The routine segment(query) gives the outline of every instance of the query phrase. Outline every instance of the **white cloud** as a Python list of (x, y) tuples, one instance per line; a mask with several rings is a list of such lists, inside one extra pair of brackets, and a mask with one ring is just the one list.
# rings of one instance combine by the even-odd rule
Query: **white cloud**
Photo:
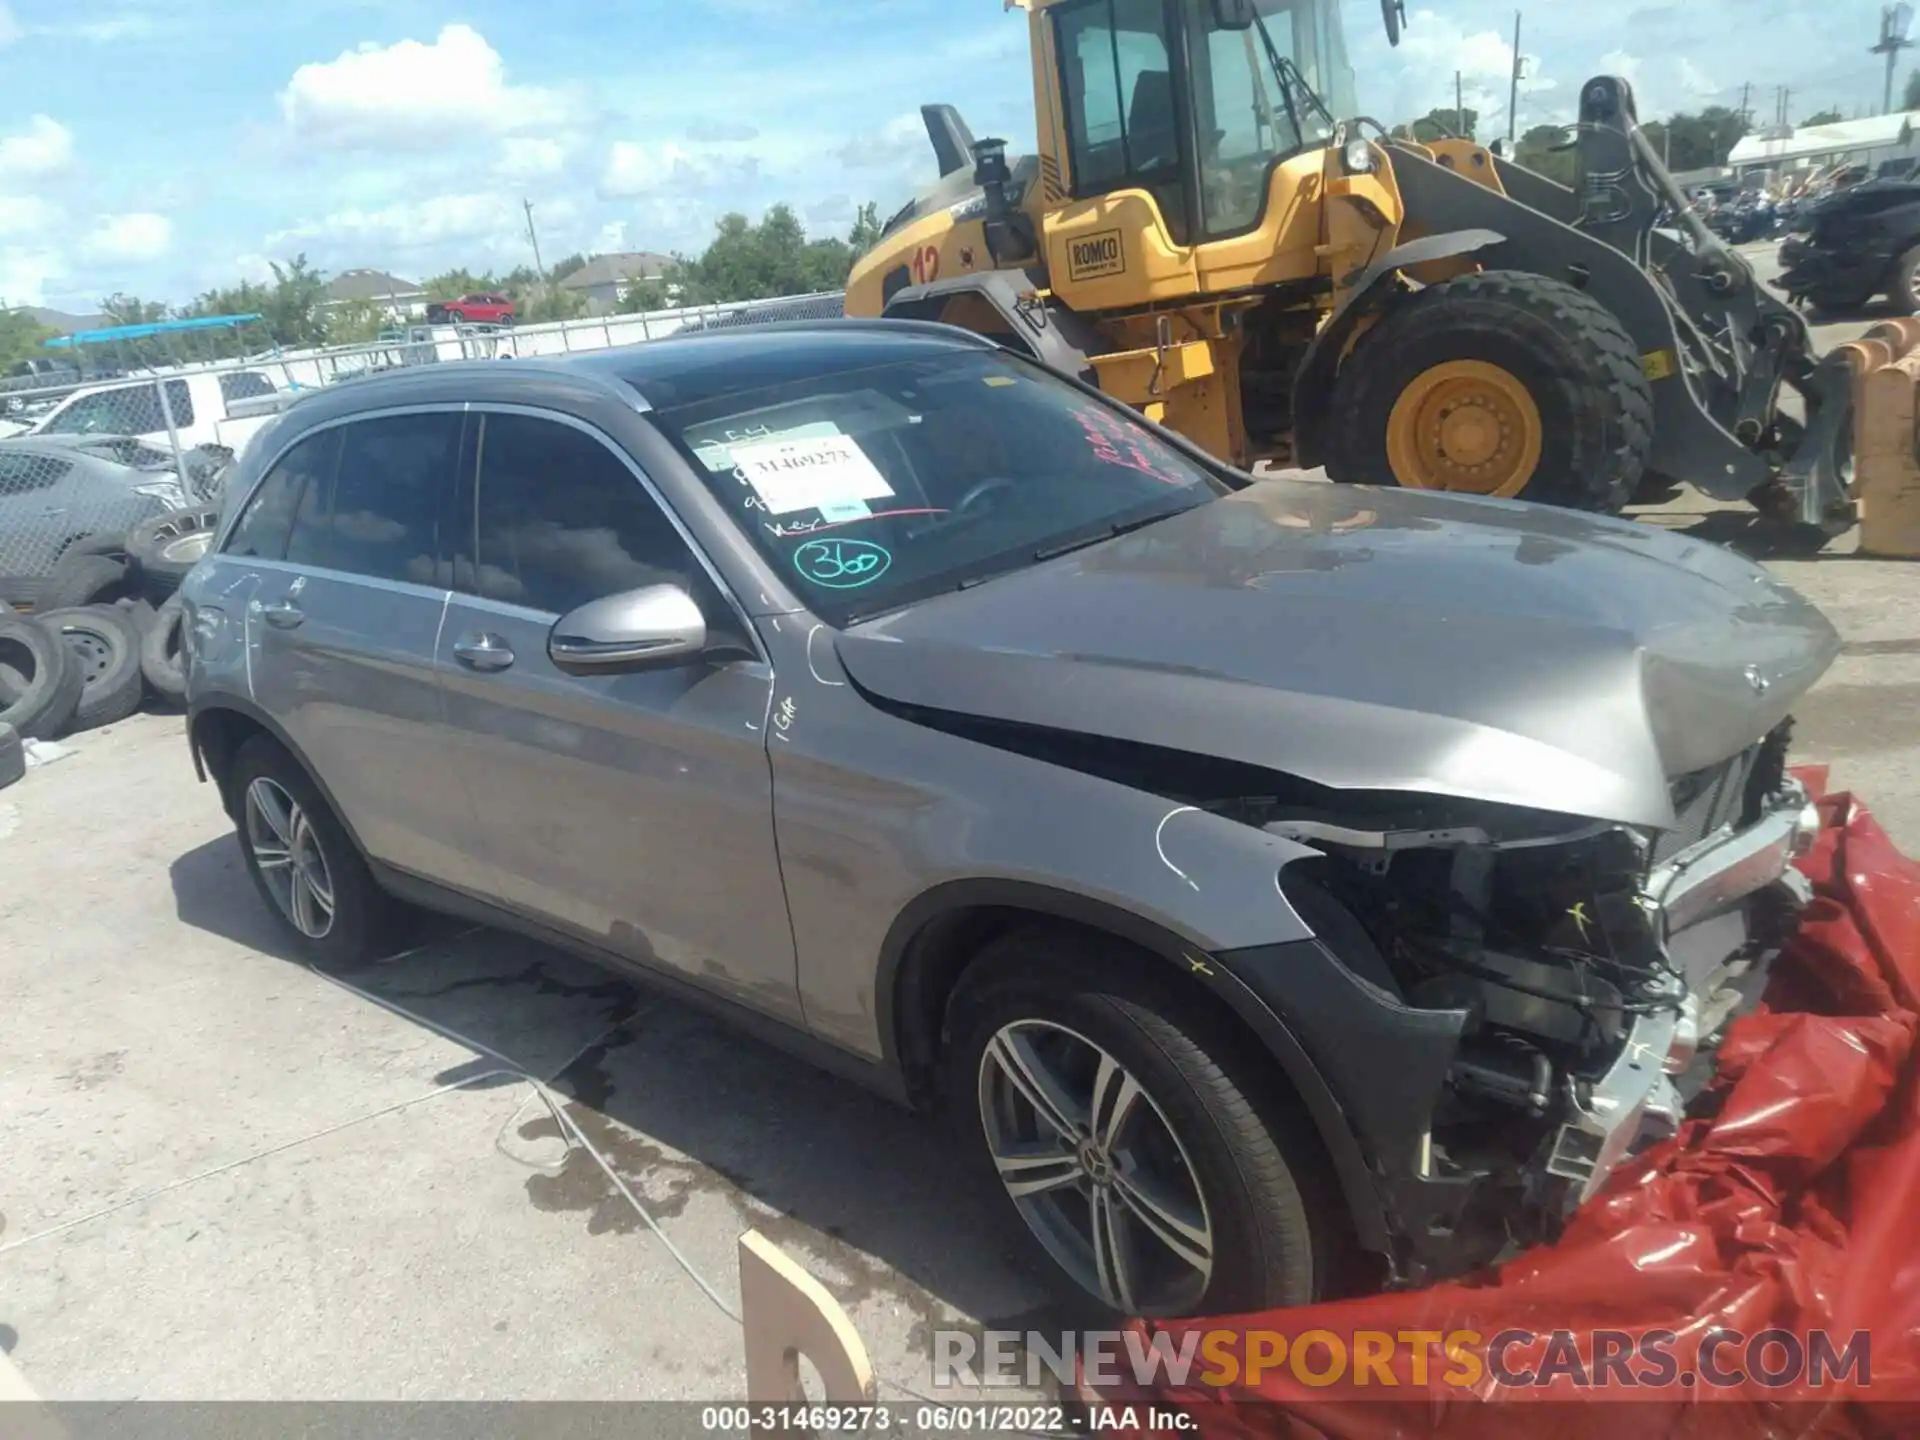
[(62, 274), (65, 269), (56, 255), (46, 250), (16, 247), (0, 249), (0, 299), (9, 305), (38, 305), (44, 303), (46, 296), (46, 282), (50, 277)]
[(759, 158), (736, 145), (683, 145), (677, 142), (617, 141), (610, 147), (598, 190), (603, 199), (628, 199), (659, 194), (666, 191), (706, 190), (750, 185), (760, 174)]
[(858, 169), (895, 170), (918, 161), (930, 161), (932, 154), (922, 116), (916, 111), (897, 114), (876, 131), (857, 136), (839, 148), (837, 159), (846, 167)]
[(267, 237), (268, 249), (280, 249), (288, 242), (320, 240), (351, 241), (371, 247), (413, 248), (518, 235), (524, 220), (516, 204), (495, 192), (446, 195), (375, 208), (351, 207), (331, 212), (318, 221), (304, 221)]
[(166, 253), (171, 246), (172, 224), (166, 216), (150, 212), (132, 212), (103, 216), (95, 228), (83, 241), (83, 251), (89, 259), (107, 262), (132, 262), (152, 260)]
[(73, 151), (72, 134), (66, 127), (45, 114), (34, 114), (23, 132), (0, 136), (0, 178), (28, 178), (45, 176), (63, 170), (71, 163)]
[(58, 207), (37, 196), (16, 196), (0, 195), (0, 236), (31, 235), (49, 230), (61, 220), (62, 214)]
[(566, 140), (533, 136), (511, 136), (503, 140), (499, 157), (494, 168), (498, 175), (507, 180), (531, 180), (555, 174), (563, 168), (573, 146)]
[(507, 84), (504, 61), (479, 32), (464, 24), (449, 24), (431, 44), (407, 39), (385, 47), (367, 43), (330, 61), (301, 65), (278, 98), (283, 120), (295, 141), (322, 148), (424, 147), (478, 133), (493, 134), (550, 126), (565, 120), (571, 108), (565, 96), (554, 90)]
[(13, 43), (20, 39), (25, 32), (5, 0), (0, 0), (0, 47), (4, 47)]

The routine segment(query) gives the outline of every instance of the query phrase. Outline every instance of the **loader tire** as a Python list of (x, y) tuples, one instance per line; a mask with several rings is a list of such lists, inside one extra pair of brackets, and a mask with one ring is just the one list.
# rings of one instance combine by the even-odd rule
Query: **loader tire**
[(1628, 502), (1644, 474), (1653, 439), (1653, 399), (1637, 348), (1617, 318), (1594, 298), (1563, 282), (1525, 273), (1493, 271), (1431, 285), (1400, 303), (1360, 339), (1336, 380), (1326, 469), (1334, 481), (1394, 485), (1531, 501), (1584, 511), (1616, 515)]

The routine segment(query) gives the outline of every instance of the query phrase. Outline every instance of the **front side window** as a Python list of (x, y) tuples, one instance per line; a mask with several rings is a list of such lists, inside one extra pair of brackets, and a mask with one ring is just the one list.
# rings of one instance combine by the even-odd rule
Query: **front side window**
[(837, 626), (947, 590), (970, 585), (1210, 501), (1230, 485), (1121, 411), (1032, 365), (1000, 352), (937, 350), (921, 358), (862, 364), (660, 409), (652, 418), (693, 462), (697, 473), (763, 555), (824, 620)]
[(1065, 102), (1073, 193), (1084, 197), (1137, 186), (1151, 190), (1170, 234), (1183, 243), (1185, 211), (1180, 182), (1180, 124), (1163, 0), (1072, 0), (1054, 10)]
[(329, 483), (308, 484), (301, 499), (286, 554), (289, 561), (376, 579), (424, 585), (434, 584), (438, 573), (440, 519), (457, 461), (461, 420), (456, 413), (372, 417), (340, 427), (339, 452)]
[(227, 555), (276, 560), (287, 556), (296, 510), (309, 493), (319, 502), (330, 487), (338, 451), (339, 431), (333, 428), (305, 437), (287, 452), (260, 483), (235, 525), (224, 547)]
[(696, 561), (674, 526), (629, 467), (595, 437), (557, 421), (516, 414), (491, 413), (483, 416), (472, 561), (455, 560), (455, 587), (479, 596), (559, 616), (596, 599), (656, 584), (676, 584), (697, 592)]

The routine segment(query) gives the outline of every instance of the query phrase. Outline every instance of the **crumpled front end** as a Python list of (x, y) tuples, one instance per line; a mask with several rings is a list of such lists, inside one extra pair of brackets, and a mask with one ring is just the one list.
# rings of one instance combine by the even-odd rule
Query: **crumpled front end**
[[(1302, 1028), (1302, 1038), (1346, 1104), (1384, 1202), (1394, 1279), (1418, 1283), (1476, 1268), (1516, 1246), (1548, 1241), (1624, 1160), (1678, 1130), (1689, 1104), (1712, 1080), (1718, 1044), (1731, 1021), (1752, 1009), (1808, 895), (1791, 862), (1814, 843), (1820, 820), (1806, 793), (1785, 774), (1786, 725), (1738, 757), (1674, 781), (1675, 826), (1660, 832), (1621, 825), (1482, 813), (1470, 822), (1364, 828), (1280, 806), (1264, 820), (1239, 800), (1240, 817), (1321, 852), (1282, 871), (1280, 887), (1354, 985)], [(1258, 975), (1263, 961), (1240, 956), (1239, 973)]]

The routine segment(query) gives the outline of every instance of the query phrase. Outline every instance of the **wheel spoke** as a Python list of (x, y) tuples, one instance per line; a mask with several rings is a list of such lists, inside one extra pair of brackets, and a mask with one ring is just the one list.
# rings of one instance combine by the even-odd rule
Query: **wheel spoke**
[(1119, 1137), (1143, 1092), (1133, 1077), (1103, 1051), (1093, 1085), (1090, 1127), (1097, 1144), (1110, 1152), (1116, 1151)]
[(291, 867), (294, 863), (291, 854), (278, 847), (255, 845), (252, 850), (257, 867), (264, 871), (278, 871)]
[(1211, 1235), (1203, 1215), (1193, 1208), (1171, 1200), (1138, 1174), (1121, 1173), (1116, 1176), (1114, 1189), (1120, 1201), (1144, 1230), (1190, 1267), (1205, 1277), (1210, 1275), (1212, 1262)]
[(1070, 1142), (1076, 1142), (1084, 1132), (1074, 1118), (1075, 1108), (1060, 1083), (1027, 1039), (1009, 1028), (995, 1035), (988, 1050), (1001, 1072), (1027, 1102), (1040, 1122)]
[(283, 848), (292, 851), (292, 804), (278, 788), (265, 780), (257, 780), (249, 787), (248, 800), (254, 812)]
[(1016, 1199), (1062, 1188), (1079, 1180), (1082, 1173), (1076, 1158), (1043, 1141), (1033, 1145), (1010, 1146), (996, 1151), (993, 1158), (1007, 1192)]
[(1127, 1315), (1136, 1312), (1131, 1260), (1123, 1213), (1110, 1188), (1096, 1187), (1092, 1193), (1090, 1235), (1099, 1285), (1103, 1297), (1110, 1305)]

